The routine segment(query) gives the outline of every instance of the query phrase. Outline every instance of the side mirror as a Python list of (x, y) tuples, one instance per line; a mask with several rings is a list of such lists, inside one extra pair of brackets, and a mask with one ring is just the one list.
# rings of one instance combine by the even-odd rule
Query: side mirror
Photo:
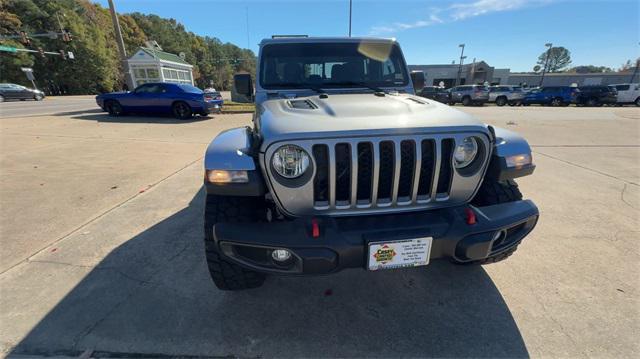
[(424, 72), (420, 71), (414, 71), (410, 74), (413, 85), (414, 91), (416, 93), (418, 93), (423, 87), (424, 89), (425, 83), (426, 81)]
[(248, 101), (252, 101), (253, 97), (253, 87), (252, 80), (250, 74), (246, 73), (242, 73), (234, 75), (234, 88), (236, 93), (246, 97)]

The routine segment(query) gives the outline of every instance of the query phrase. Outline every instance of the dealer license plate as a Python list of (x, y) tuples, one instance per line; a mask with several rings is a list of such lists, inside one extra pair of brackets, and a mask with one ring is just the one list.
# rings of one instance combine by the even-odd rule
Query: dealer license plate
[(368, 269), (371, 270), (388, 269), (408, 267), (423, 266), (428, 264), (433, 237), (426, 237), (422, 238), (382, 242), (369, 242)]

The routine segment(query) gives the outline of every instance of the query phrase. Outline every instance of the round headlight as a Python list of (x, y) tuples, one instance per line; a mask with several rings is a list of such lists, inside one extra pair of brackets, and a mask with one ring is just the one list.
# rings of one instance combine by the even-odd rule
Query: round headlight
[(478, 152), (478, 147), (477, 140), (473, 137), (465, 137), (463, 141), (456, 146), (454, 154), (454, 163), (456, 168), (463, 168), (467, 166), (472, 163), (476, 156)]
[(276, 150), (272, 158), (272, 166), (278, 174), (286, 178), (292, 179), (301, 176), (308, 169), (310, 160), (308, 154), (300, 147), (293, 145), (284, 145)]

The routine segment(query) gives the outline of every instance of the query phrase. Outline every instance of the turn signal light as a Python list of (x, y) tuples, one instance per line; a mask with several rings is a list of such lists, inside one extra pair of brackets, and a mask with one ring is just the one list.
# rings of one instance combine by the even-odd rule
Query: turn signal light
[(206, 170), (205, 177), (208, 182), (215, 183), (245, 183), (249, 182), (248, 177), (248, 171), (239, 170), (235, 171), (231, 170)]

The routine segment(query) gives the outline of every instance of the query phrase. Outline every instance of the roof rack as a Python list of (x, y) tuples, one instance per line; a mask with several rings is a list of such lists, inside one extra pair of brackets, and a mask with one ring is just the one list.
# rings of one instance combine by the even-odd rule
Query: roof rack
[(297, 35), (293, 34), (294, 35), (272, 35), (271, 39), (284, 38), (307, 38), (310, 36), (301, 34)]

